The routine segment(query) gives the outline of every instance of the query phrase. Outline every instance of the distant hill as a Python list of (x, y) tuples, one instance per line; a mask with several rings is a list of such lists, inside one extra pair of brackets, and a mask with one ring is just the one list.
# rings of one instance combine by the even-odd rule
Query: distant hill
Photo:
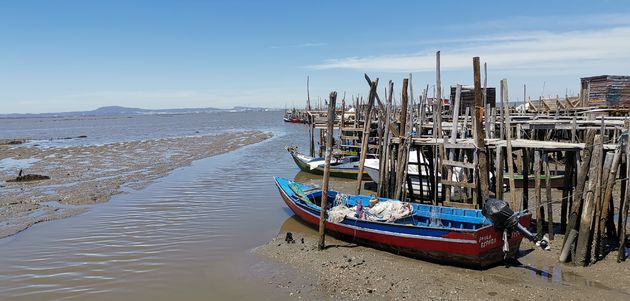
[(54, 113), (41, 113), (33, 114), (29, 113), (25, 114), (0, 114), (0, 117), (9, 118), (40, 117), (78, 116), (105, 116), (128, 115), (164, 114), (177, 114), (200, 113), (231, 112), (267, 111), (273, 111), (277, 109), (273, 109), (258, 107), (248, 107), (238, 106), (231, 109), (224, 109), (208, 107), (209, 108), (188, 108), (166, 109), (149, 109), (133, 108), (118, 106), (107, 106), (105, 107), (101, 107), (94, 110), (88, 111), (58, 112)]

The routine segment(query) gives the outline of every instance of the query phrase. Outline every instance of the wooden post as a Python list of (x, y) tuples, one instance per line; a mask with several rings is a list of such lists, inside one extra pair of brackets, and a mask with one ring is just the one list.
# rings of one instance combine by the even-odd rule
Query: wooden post
[(481, 91), (479, 57), (474, 57), (473, 60), (474, 85), (475, 93), (475, 109), (474, 120), (476, 135), (476, 150), (478, 154), (479, 182), (481, 190), (481, 203), (476, 205), (482, 205), (489, 197), (489, 184), (486, 148), (484, 138), (482, 121), (483, 116), (481, 108), (483, 107), (481, 96)]
[(602, 222), (607, 214), (608, 213), (606, 201), (606, 193), (608, 186), (608, 182), (610, 179), (610, 175), (613, 174), (612, 168), (617, 152), (614, 154), (610, 153), (606, 153), (603, 168), (601, 175), (601, 181), (598, 187), (599, 192), (596, 204), (593, 239), (594, 241), (594, 258), (596, 261), (600, 259), (603, 254), (603, 237), (606, 224)]
[(315, 145), (314, 141), (315, 123), (314, 118), (310, 111), (308, 112), (309, 124), (310, 144), (309, 153), (311, 157), (314, 157), (315, 155)]
[(404, 175), (407, 168), (407, 164), (406, 159), (408, 155), (407, 147), (404, 146), (408, 143), (406, 140), (407, 119), (408, 107), (408, 79), (403, 79), (402, 92), (401, 106), (400, 121), (400, 130), (399, 135), (400, 141), (398, 151), (398, 162), (396, 170), (396, 181), (395, 199), (400, 199), (402, 195), (402, 191), (405, 182)]
[(540, 237), (542, 236), (543, 220), (543, 212), (542, 208), (543, 208), (541, 200), (542, 200), (541, 193), (541, 158), (539, 150), (535, 150), (534, 159), (535, 184), (535, 197), (536, 219), (536, 228), (537, 236)]
[(591, 160), (593, 149), (594, 138), (596, 133), (594, 130), (588, 130), (585, 139), (585, 146), (582, 157), (582, 162), (579, 168), (577, 181), (573, 196), (573, 200), (568, 221), (567, 228), (565, 234), (565, 240), (563, 245), (572, 244), (574, 243), (568, 240), (567, 239), (571, 230), (577, 230), (577, 225), (578, 217), (582, 202), (582, 194), (584, 190), (587, 175)]
[[(368, 142), (371, 125), (372, 108), (375, 100), (377, 91), (376, 91), (378, 83), (378, 77), (376, 80), (370, 83), (370, 89), (368, 101), (368, 105), (363, 130), (361, 150), (357, 180), (356, 195), (360, 194), (361, 190), (365, 159), (366, 158), (369, 146)], [(365, 76), (367, 77), (367, 73)]]
[(309, 82), (310, 80), (308, 75), (307, 77), (307, 107), (307, 111), (311, 111), (310, 96)]
[[(436, 98), (437, 102), (435, 116), (433, 122), (437, 123), (437, 127), (433, 127), (437, 129), (435, 136), (437, 143), (437, 139), (443, 136), (442, 131), (442, 105), (443, 107), (442, 98), (441, 73), (441, 60), (440, 51), (437, 51), (436, 54)], [(433, 200), (434, 204), (437, 204), (438, 181), (437, 172), (443, 172), (442, 163), (441, 163), (444, 158), (444, 142), (435, 148), (436, 152), (435, 157), (435, 171), (436, 169), (435, 194), (436, 198)], [(444, 192), (443, 190), (441, 197), (443, 200)]]
[(566, 233), (567, 225), (567, 213), (568, 209), (569, 199), (572, 196), (571, 191), (573, 188), (573, 182), (575, 170), (575, 163), (576, 157), (574, 151), (567, 151), (565, 161), (565, 168), (563, 188), (561, 206), (561, 218), (560, 222), (561, 226), (561, 232)]
[(333, 130), (335, 118), (335, 109), (337, 93), (333, 91), (330, 94), (328, 107), (326, 145), (323, 180), (322, 193), (322, 197), (320, 207), (319, 237), (318, 249), (322, 251), (325, 247), (325, 225), (327, 217), (327, 208), (330, 167), (330, 162), (332, 154)]
[(495, 151), (495, 198), (499, 199), (503, 199), (503, 165), (502, 150), (503, 150), (502, 146), (498, 145), (497, 144)]
[(552, 201), (551, 192), (551, 178), (549, 162), (549, 155), (545, 152), (543, 156), (544, 160), (545, 175), (546, 179), (545, 180), (546, 190), (547, 212), (547, 220), (548, 224), (547, 225), (549, 237), (550, 240), (554, 240), (553, 217)]
[(521, 210), (525, 210), (530, 208), (528, 203), (529, 199), (529, 165), (530, 167), (529, 160), (529, 152), (528, 148), (524, 148), (522, 149), (523, 157), (522, 155), (523, 165), (522, 172), (523, 182), (523, 186), (522, 197), (521, 202), (522, 206)]
[[(619, 219), (620, 217), (619, 230), (619, 247), (617, 260), (618, 262), (625, 261), (626, 257), (625, 251), (626, 237), (626, 228), (628, 216), (628, 212), (630, 201), (629, 197), (630, 195), (630, 185), (626, 185), (626, 189), (624, 201), (623, 206), (620, 206)], [(626, 128), (628, 131), (625, 153), (626, 151), (626, 175), (630, 175), (630, 124)]]
[[(483, 88), (482, 92), (483, 98), (482, 102), (484, 108), (487, 109), (487, 68), (487, 64), (488, 63), (484, 62), (484, 71)], [(486, 121), (487, 123), (487, 118)]]
[[(457, 84), (456, 86), (456, 90), (454, 102), (453, 114), (451, 134), (450, 141), (451, 144), (455, 144), (457, 137), (457, 131), (459, 115), (459, 110), (461, 95), (461, 85)], [(451, 198), (451, 189), (449, 186), (448, 188), (443, 185), (442, 189), (445, 190), (445, 198), (446, 202), (450, 202)], [(452, 181), (452, 165), (447, 168), (447, 181)], [(454, 159), (454, 150), (451, 150), (448, 156), (448, 160), (453, 161)]]
[(602, 139), (601, 135), (597, 135), (595, 138), (591, 162), (589, 172), (590, 178), (585, 194), (579, 228), (579, 232), (576, 246), (575, 257), (573, 261), (576, 265), (585, 266), (589, 263), (589, 252), (591, 240), (593, 216), (594, 212), (594, 202), (596, 189), (599, 184), (602, 152), (601, 149)]
[(524, 84), (523, 87), (523, 110), (520, 115), (525, 115), (526, 111), (527, 113), (526, 94), (527, 96), (526, 88), (526, 84)]
[(508, 168), (510, 191), (510, 207), (516, 210), (521, 210), (523, 206), (517, 206), (517, 200), (515, 188), (514, 174), (513, 159), (511, 139), (511, 130), (510, 117), (508, 105), (508, 90), (507, 79), (503, 79), (501, 82), (501, 90), (503, 94), (501, 98), (505, 100), (505, 106), (503, 107), (504, 113), (505, 130), (507, 143), (506, 146), (506, 152)]
[(384, 116), (385, 129), (384, 156), (380, 158), (379, 165), (380, 170), (379, 177), (379, 196), (384, 197), (389, 197), (389, 179), (390, 167), (389, 162), (391, 159), (391, 153), (390, 140), (392, 135), (391, 133), (390, 122), (391, 106), (393, 90), (393, 83), (390, 79), (388, 86), (389, 90), (387, 94), (386, 104)]

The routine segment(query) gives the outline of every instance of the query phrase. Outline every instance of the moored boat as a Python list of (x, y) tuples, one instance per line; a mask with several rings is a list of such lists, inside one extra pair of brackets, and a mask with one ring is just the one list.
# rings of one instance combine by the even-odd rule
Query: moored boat
[[(512, 222), (511, 226), (520, 230), (501, 230), (493, 225), (492, 218), (487, 218), (481, 210), (454, 208), (403, 202), (395, 200), (358, 195), (346, 196), (330, 189), (328, 193), (329, 205), (327, 209), (329, 218), (325, 224), (326, 230), (352, 240), (405, 255), (448, 264), (481, 268), (501, 262), (507, 257), (515, 257), (523, 237), (520, 231), (529, 225), (532, 216), (527, 213), (509, 215), (509, 208), (506, 220)], [(322, 190), (282, 178), (275, 177), (276, 184), (285, 203), (298, 217), (312, 225), (318, 225)], [(389, 204), (381, 207), (389, 207), (398, 208), (388, 214), (370, 213), (371, 209), (376, 208), (380, 204)], [(504, 253), (504, 233), (507, 240), (507, 248)], [(341, 218), (336, 207), (343, 207)], [(499, 213), (505, 215), (506, 210), (500, 207)], [(531, 232), (527, 237), (532, 240)]]
[[(359, 160), (359, 156), (345, 156), (339, 157), (331, 158), (330, 176), (336, 177), (356, 179), (358, 176), (359, 167), (358, 169)], [(323, 158), (314, 158), (298, 152), (296, 147), (287, 147), (288, 152), (289, 152), (296, 164), (302, 171), (319, 175), (323, 175), (325, 159)], [(364, 170), (362, 179), (367, 179), (369, 178), (368, 174)]]

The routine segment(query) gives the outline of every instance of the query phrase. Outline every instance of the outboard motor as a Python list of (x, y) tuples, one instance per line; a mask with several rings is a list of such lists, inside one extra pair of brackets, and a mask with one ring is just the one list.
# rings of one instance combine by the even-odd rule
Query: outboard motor
[(523, 235), (524, 237), (533, 242), (544, 250), (550, 250), (549, 241), (546, 236), (540, 240), (536, 240), (536, 234), (533, 234), (519, 223), (519, 215), (510, 208), (508, 203), (502, 200), (492, 198), (485, 201), (482, 211), (482, 214), (487, 218), (491, 220), (494, 226), (498, 229), (504, 231), (503, 235), (504, 243), (504, 252), (509, 251), (509, 246), (507, 246), (507, 231), (517, 231)]

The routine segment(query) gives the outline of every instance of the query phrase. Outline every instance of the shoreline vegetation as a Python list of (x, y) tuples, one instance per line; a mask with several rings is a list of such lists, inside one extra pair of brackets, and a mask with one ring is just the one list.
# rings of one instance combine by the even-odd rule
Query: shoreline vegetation
[[(84, 205), (107, 202), (115, 195), (120, 194), (129, 189), (139, 190), (145, 187), (155, 180), (166, 175), (177, 168), (190, 165), (193, 161), (225, 153), (270, 138), (272, 134), (259, 131), (242, 131), (203, 136), (168, 138), (122, 142), (109, 144), (42, 148), (14, 142), (22, 139), (3, 140), (0, 144), (0, 162), (7, 160), (17, 164), (0, 167), (0, 239), (15, 234), (39, 222), (59, 219), (77, 215), (90, 209)], [(29, 175), (42, 175), (51, 178), (42, 180), (9, 182), (22, 172)]]

